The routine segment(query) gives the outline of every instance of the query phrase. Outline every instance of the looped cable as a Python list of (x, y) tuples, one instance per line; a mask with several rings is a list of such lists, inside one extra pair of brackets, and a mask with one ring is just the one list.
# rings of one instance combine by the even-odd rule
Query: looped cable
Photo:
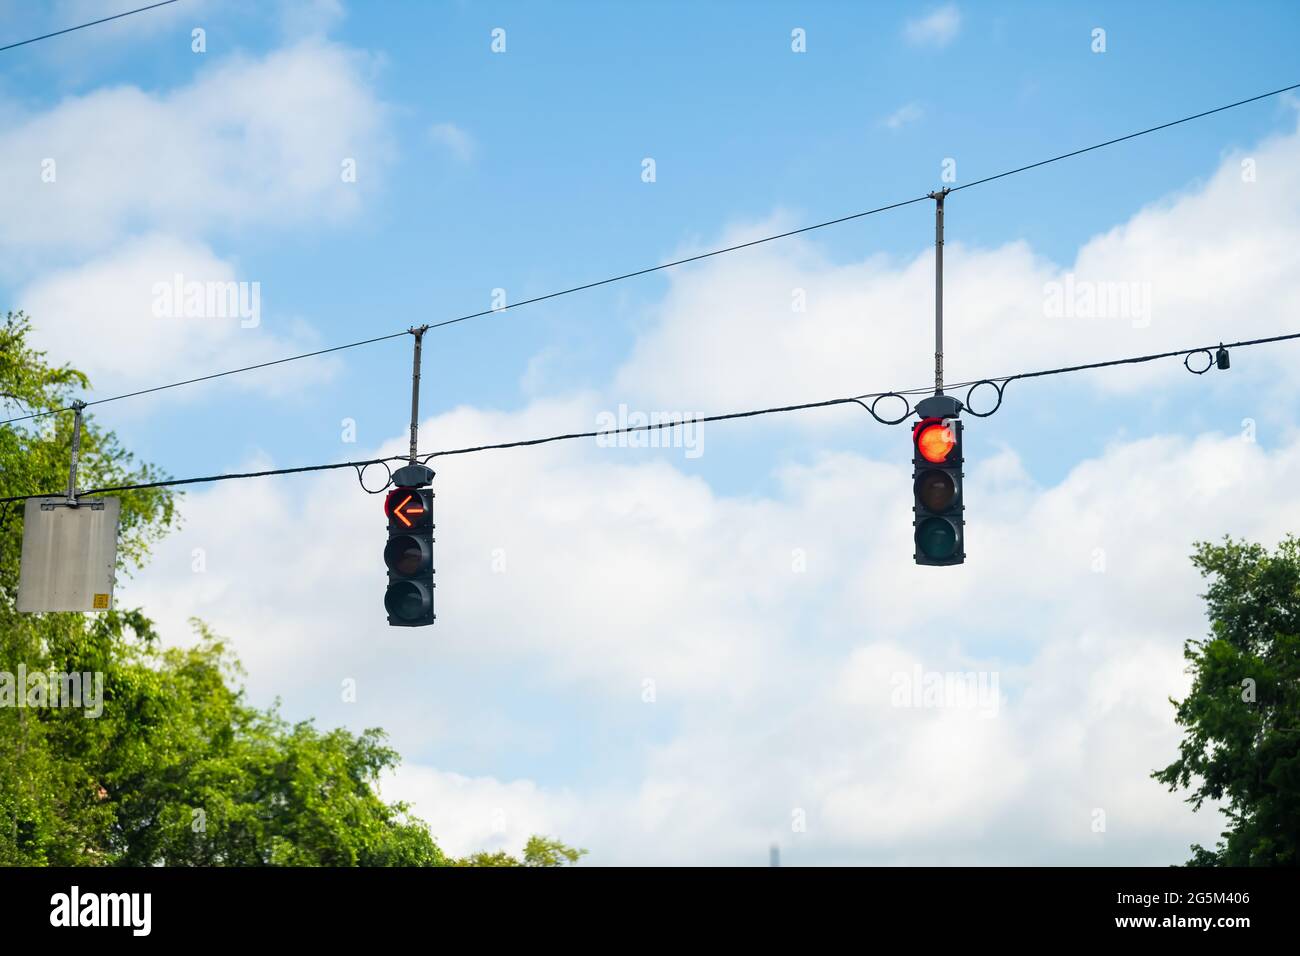
[[(877, 422), (886, 425), (899, 425), (912, 415), (913, 411), (910, 401), (907, 397), (897, 392), (887, 392), (876, 395), (869, 406), (858, 400)], [(885, 398), (896, 398), (902, 401), (905, 409), (903, 414), (895, 419), (882, 418), (876, 411), (877, 402)]]
[[(1205, 374), (1215, 363), (1215, 358), (1209, 349), (1200, 349), (1189, 352), (1184, 358), (1184, 365), (1187, 370), (1193, 374), (1200, 375)], [(1206, 357), (1206, 366), (1203, 368), (1193, 368), (1190, 364), (1191, 357), (1203, 353)]]
[[(356, 470), (359, 483), (363, 491), (373, 495), (382, 493), (387, 490), (392, 483), (392, 470), (390, 465), (385, 461), (380, 461), (376, 462), (371, 462), (364, 465), (354, 465)], [(378, 490), (372, 490), (365, 485), (364, 478), (365, 471), (370, 467), (377, 464), (383, 466), (387, 473), (387, 478), (384, 484)]]
[[(1004, 390), (1010, 379), (1004, 380), (1000, 386), (995, 380), (985, 379), (972, 383), (968, 390), (964, 411), (976, 417), (989, 417), (998, 411), (1003, 401)], [(982, 385), (991, 385), (997, 393), (997, 403), (989, 410), (985, 412), (976, 411), (972, 406), (971, 399), (974, 391)]]

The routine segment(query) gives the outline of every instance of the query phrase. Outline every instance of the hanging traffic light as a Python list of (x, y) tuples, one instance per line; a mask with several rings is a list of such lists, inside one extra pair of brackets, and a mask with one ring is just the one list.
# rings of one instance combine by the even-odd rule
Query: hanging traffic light
[(389, 582), (384, 601), (390, 626), (406, 627), (428, 626), (434, 624), (433, 509), (434, 492), (428, 487), (435, 473), (423, 465), (408, 465), (394, 473), (394, 487), (385, 500), (389, 537), (384, 553)]
[(937, 396), (918, 405), (922, 418), (913, 428), (914, 459), (913, 465), (915, 560), (917, 564), (931, 566), (957, 565), (964, 562), (964, 505), (962, 491), (962, 423), (956, 416), (961, 407), (959, 402), (946, 396)]

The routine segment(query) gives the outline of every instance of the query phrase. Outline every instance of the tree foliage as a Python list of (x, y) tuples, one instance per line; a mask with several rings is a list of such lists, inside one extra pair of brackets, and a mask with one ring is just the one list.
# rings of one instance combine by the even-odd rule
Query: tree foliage
[(1195, 845), (1190, 865), (1263, 866), (1300, 865), (1300, 632), (1300, 540), (1288, 536), (1272, 554), (1258, 544), (1231, 541), (1198, 545), (1192, 560), (1210, 582), (1205, 597), (1211, 630), (1208, 639), (1187, 641), (1184, 652), (1194, 683), (1183, 702), (1174, 701), (1177, 722), (1186, 729), (1177, 760), (1152, 776), (1172, 789), (1190, 789), (1188, 801), (1198, 810), (1206, 800), (1217, 801), (1230, 824), (1214, 850)]
[(526, 842), (522, 860), (501, 851), (492, 853), (482, 852), (476, 853), (464, 858), (453, 860), (452, 864), (458, 866), (491, 867), (556, 867), (575, 863), (588, 852), (584, 849), (576, 849), (568, 846), (559, 841), (535, 834)]
[[(288, 723), (273, 709), (250, 707), (240, 685), (240, 666), (221, 639), (200, 622), (193, 622), (199, 640), (191, 647), (163, 647), (152, 623), (140, 609), (91, 614), (18, 615), (14, 607), (21, 543), (21, 522), (15, 508), (0, 510), (0, 672), (34, 671), (103, 674), (103, 713), (92, 719), (80, 708), (0, 706), (0, 865), (260, 865), (377, 866), (521, 865), (503, 852), (456, 860), (442, 853), (427, 828), (400, 803), (386, 803), (377, 792), (377, 781), (400, 761), (381, 731), (318, 730), (311, 722)], [(10, 313), (0, 329), (0, 408), (11, 417), (65, 408), (87, 379), (73, 368), (52, 366), (26, 343), (30, 325), (22, 313)], [(0, 496), (58, 492), (65, 489), (71, 442), (71, 414), (58, 414), (0, 429)], [(121, 493), (120, 573), (129, 573), (146, 561), (150, 545), (176, 525), (176, 495), (163, 488)], [(146, 483), (161, 479), (155, 468), (136, 462), (111, 432), (104, 432), (86, 415), (82, 443), (82, 487)], [(522, 866), (553, 866), (576, 861), (583, 852), (536, 836), (526, 845)]]

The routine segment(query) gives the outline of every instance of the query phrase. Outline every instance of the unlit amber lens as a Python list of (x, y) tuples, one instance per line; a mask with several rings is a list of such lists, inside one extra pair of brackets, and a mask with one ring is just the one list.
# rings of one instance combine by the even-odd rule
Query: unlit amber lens
[(927, 470), (922, 473), (915, 483), (916, 497), (927, 510), (934, 512), (946, 511), (953, 503), (956, 496), (956, 488), (954, 478), (946, 472), (938, 470)]

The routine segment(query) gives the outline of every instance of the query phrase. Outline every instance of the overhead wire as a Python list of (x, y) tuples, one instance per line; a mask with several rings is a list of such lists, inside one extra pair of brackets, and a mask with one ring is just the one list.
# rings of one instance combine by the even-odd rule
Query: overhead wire
[[(575, 286), (426, 325), (424, 329), (438, 329), (664, 270), (900, 208), (932, 198), (929, 193), (791, 230), (778, 233)], [(1085, 147), (949, 188), (953, 192), (981, 185), (1152, 133), (1298, 89), (1297, 83), (1187, 116)], [(408, 329), (276, 360), (131, 392), (90, 402), (86, 405), (98, 405), (175, 388), (363, 346), (399, 337), (412, 331)], [(37, 412), (0, 421), (0, 425), (13, 424), (73, 410), (73, 405)]]
[[(534, 446), (562, 441), (595, 438), (782, 413), (856, 403), (870, 410), (864, 400), (931, 393), (933, 388), (914, 388), (868, 393), (854, 396), (706, 416), (667, 420), (662, 422), (611, 429), (566, 433), (530, 439), (441, 450), (415, 457), (425, 464), (437, 458)], [(378, 458), (240, 473), (231, 473), (184, 479), (169, 479), (145, 483), (94, 488), (78, 492), (78, 498), (112, 493), (337, 470), (349, 468), (358, 469), (358, 479), (363, 475), (362, 469), (370, 466), (410, 460), (408, 454)], [(1187, 356), (1216, 349), (1235, 349), (1299, 339), (1300, 331), (1266, 337), (1055, 368), (956, 383), (948, 388), (974, 387), (987, 382), (1005, 385), (1012, 381), (1143, 363), (1171, 357)], [(12, 496), (0, 498), (0, 505), (36, 498), (61, 496), (63, 491)]]
[(0, 46), (0, 52), (6, 51), (101, 24), (116, 20), (179, 2), (179, 0), (162, 0), (153, 4), (95, 20), (24, 40)]
[(974, 187), (1113, 145), (1142, 136), (1186, 123), (1198, 119), (1300, 88), (1300, 84), (1294, 84), (1289, 86), (1257, 95), (1228, 104), (1187, 116), (1106, 141), (1058, 155), (1054, 157), (1016, 168), (950, 188), (949, 193)]
[[(95, 401), (86, 402), (83, 407), (90, 407), (127, 398), (139, 396), (192, 384), (203, 382), (244, 372), (272, 367), (305, 358), (316, 357), (351, 348), (405, 336), (408, 332), (404, 331), (341, 346), (333, 347), (304, 354), (211, 374), (174, 383), (144, 389)], [(71, 410), (73, 406), (40, 412), (6, 420), (0, 424), (8, 424), (35, 419)]]

